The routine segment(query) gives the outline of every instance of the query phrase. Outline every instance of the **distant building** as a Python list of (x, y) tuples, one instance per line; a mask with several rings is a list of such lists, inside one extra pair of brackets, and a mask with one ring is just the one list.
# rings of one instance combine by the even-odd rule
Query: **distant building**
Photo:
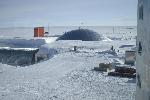
[(44, 37), (44, 27), (35, 27), (34, 30), (34, 37)]
[(137, 40), (136, 45), (137, 43), (136, 61), (137, 74), (137, 78), (136, 83), (137, 81), (136, 94), (136, 100), (150, 100), (150, 0), (138, 0), (138, 15), (137, 19), (138, 17), (137, 34)]
[(36, 55), (39, 50), (38, 48), (13, 48), (1, 47), (0, 50), (0, 63), (6, 64), (14, 66), (27, 66), (33, 64), (37, 62), (37, 57)]

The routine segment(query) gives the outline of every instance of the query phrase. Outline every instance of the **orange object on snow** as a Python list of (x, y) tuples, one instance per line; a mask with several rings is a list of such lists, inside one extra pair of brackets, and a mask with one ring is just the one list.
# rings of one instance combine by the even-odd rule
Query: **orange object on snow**
[(35, 27), (34, 30), (34, 37), (44, 37), (44, 27)]

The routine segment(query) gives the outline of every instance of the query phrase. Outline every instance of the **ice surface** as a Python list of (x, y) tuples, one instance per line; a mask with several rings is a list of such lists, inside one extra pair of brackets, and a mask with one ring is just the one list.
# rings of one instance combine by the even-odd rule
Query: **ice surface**
[[(50, 53), (52, 49), (55, 55), (50, 59), (34, 65), (23, 67), (14, 67), (7, 65), (0, 64), (0, 100), (135, 100), (135, 91), (136, 85), (134, 80), (126, 78), (114, 77), (107, 76), (107, 73), (104, 73), (92, 71), (93, 68), (98, 66), (99, 64), (104, 62), (109, 63), (107, 62), (114, 63), (124, 63), (124, 56), (125, 50), (132, 49), (135, 47), (136, 39), (135, 41), (136, 33), (134, 30), (131, 34), (127, 28), (122, 30), (118, 31), (113, 35), (111, 31), (102, 35), (111, 38), (121, 38), (119, 39), (113, 39), (113, 41), (58, 41), (42, 45), (43, 51), (41, 48), (41, 53), (47, 52), (45, 53)], [(132, 47), (119, 48), (120, 46), (127, 45), (135, 45)], [(77, 52), (72, 51), (74, 46), (77, 46)], [(114, 46), (115, 52), (110, 51), (111, 46)], [(57, 54), (54, 52), (57, 51)]]

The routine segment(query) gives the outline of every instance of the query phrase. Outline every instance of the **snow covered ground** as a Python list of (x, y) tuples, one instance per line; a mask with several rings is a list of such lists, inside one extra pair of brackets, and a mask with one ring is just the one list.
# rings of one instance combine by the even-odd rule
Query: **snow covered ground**
[[(136, 87), (135, 80), (133, 79), (107, 76), (107, 73), (102, 73), (91, 70), (98, 65), (103, 62), (118, 63), (124, 63), (124, 56), (125, 50), (135, 49), (135, 44), (136, 32), (130, 33), (123, 32), (114, 34), (110, 33), (102, 34), (105, 36), (113, 40), (111, 41), (63, 41), (49, 42), (41, 46), (48, 49), (53, 49), (57, 50), (57, 54), (54, 55), (51, 59), (32, 65), (24, 67), (13, 67), (8, 65), (0, 64), (0, 100), (135, 100), (135, 89)], [(109, 51), (112, 45), (113, 45), (116, 52)], [(77, 52), (73, 52), (73, 46), (77, 46)]]

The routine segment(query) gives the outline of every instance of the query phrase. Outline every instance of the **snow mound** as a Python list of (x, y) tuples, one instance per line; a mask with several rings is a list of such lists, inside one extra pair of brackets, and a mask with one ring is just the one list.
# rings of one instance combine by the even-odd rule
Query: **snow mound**
[(38, 53), (36, 54), (38, 62), (39, 61), (46, 60), (51, 58), (55, 55), (59, 53), (58, 52), (57, 50), (53, 48), (49, 48), (44, 45), (40, 47)]
[(96, 32), (92, 31), (93, 30), (83, 29), (79, 29), (77, 30), (73, 30), (66, 33), (57, 39), (58, 40), (75, 40), (90, 41), (99, 41), (107, 39), (106, 38)]

